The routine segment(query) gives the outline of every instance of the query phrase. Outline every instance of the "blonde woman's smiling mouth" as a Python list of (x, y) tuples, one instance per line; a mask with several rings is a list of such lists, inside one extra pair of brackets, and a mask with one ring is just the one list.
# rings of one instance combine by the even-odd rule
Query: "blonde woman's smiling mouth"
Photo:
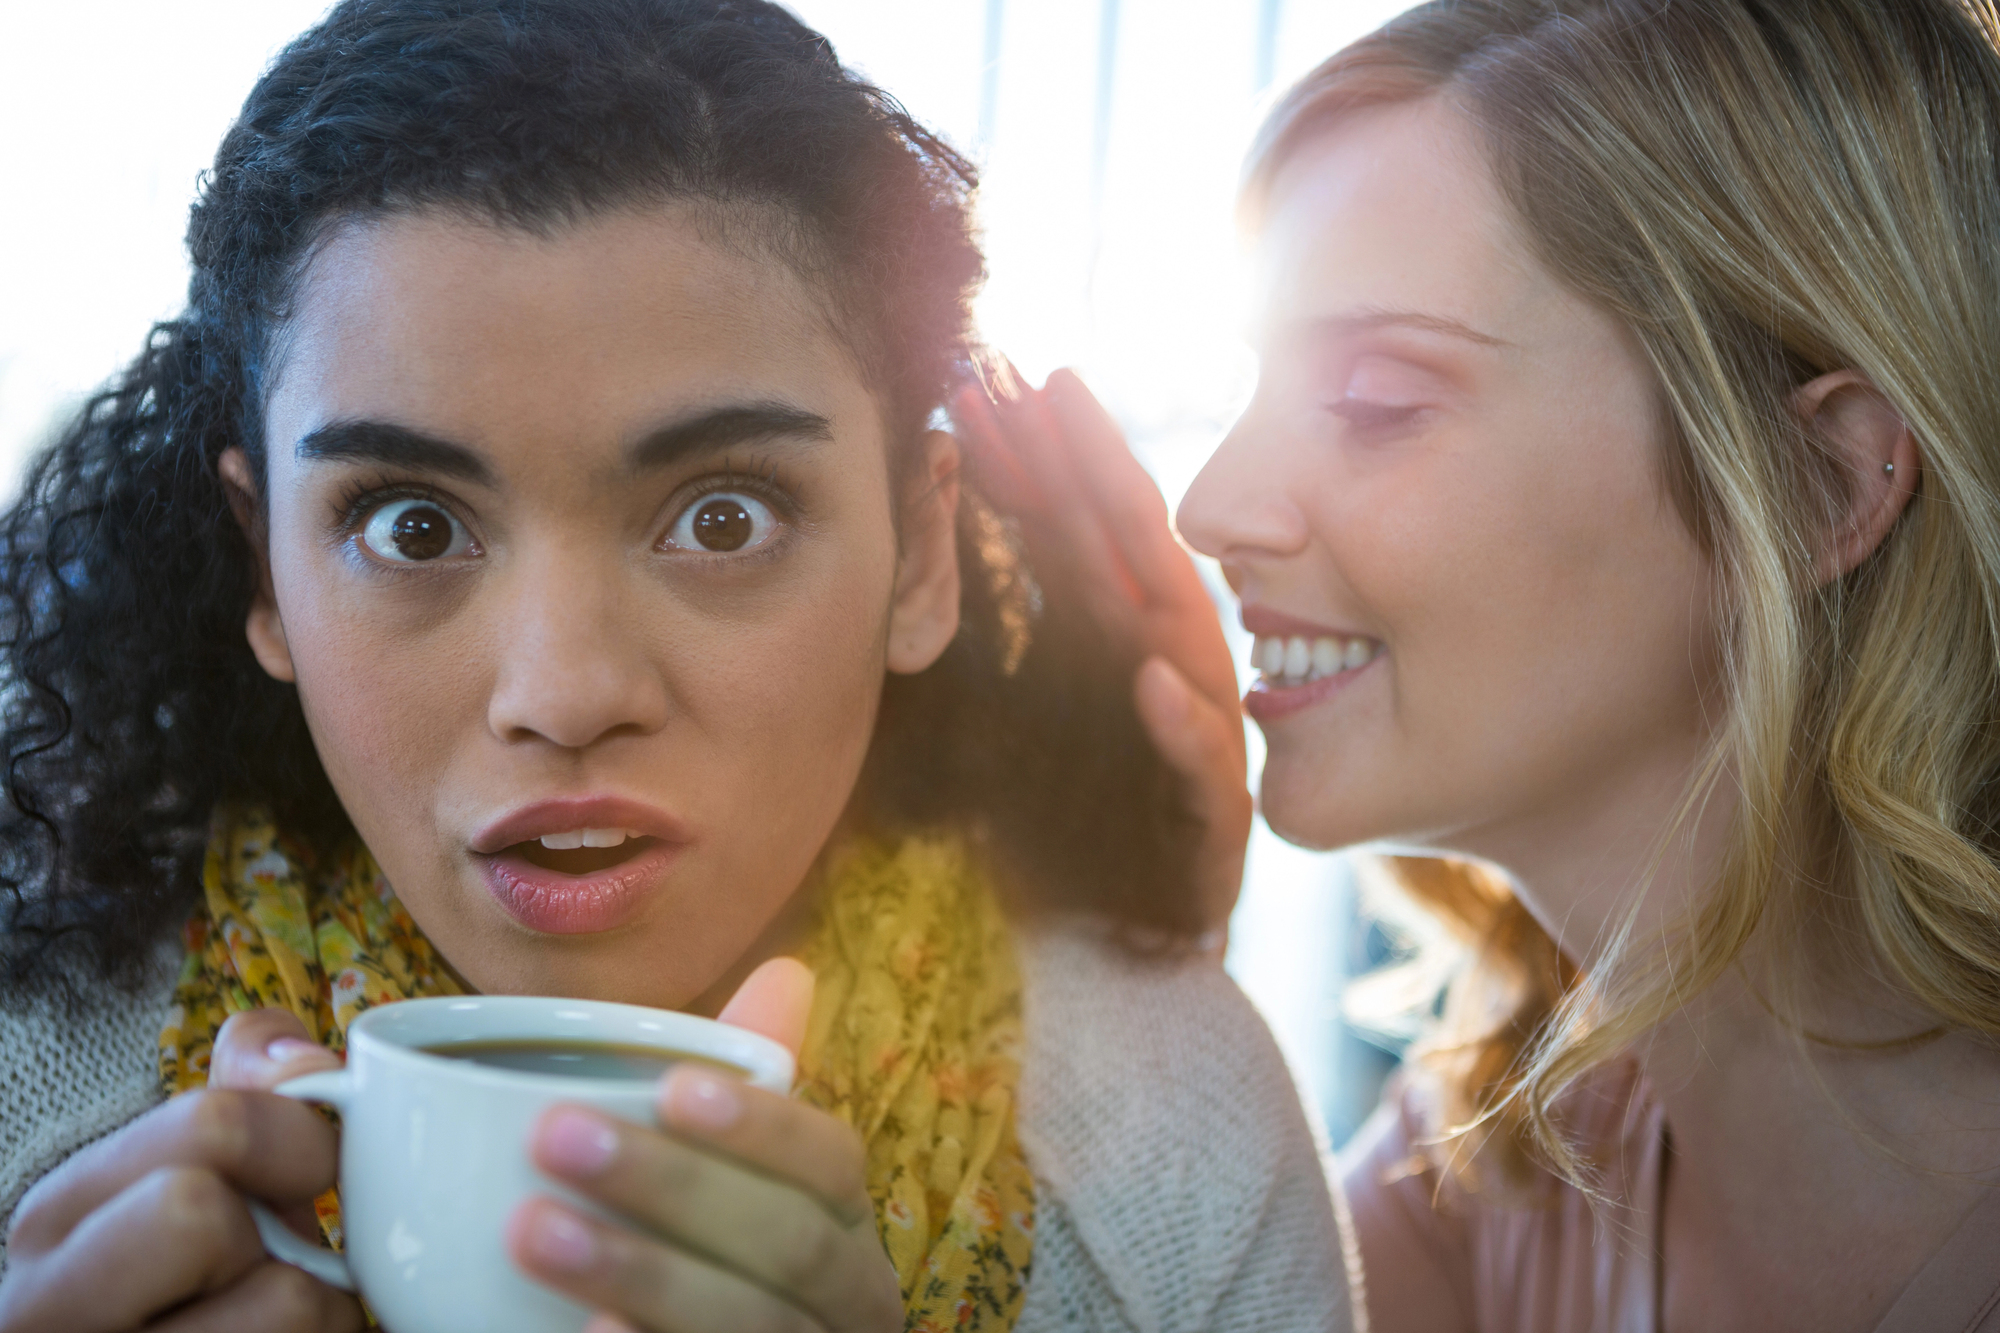
[(613, 796), (541, 801), (515, 811), (486, 826), (472, 839), (471, 852), (495, 901), (520, 925), (543, 934), (582, 934), (614, 929), (633, 918), (663, 881), (689, 839), (680, 822), (659, 809)]
[(1280, 718), (1328, 699), (1353, 682), (1387, 651), (1381, 640), (1300, 620), (1265, 608), (1245, 606), (1242, 623), (1255, 637), (1251, 661), (1259, 675), (1244, 699), (1245, 710), (1260, 724)]

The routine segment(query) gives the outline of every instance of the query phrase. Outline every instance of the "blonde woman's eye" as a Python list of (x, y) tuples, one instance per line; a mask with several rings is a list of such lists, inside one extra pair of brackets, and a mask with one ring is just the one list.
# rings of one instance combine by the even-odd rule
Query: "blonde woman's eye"
[(394, 563), (428, 562), (465, 553), (472, 547), (470, 535), (462, 523), (440, 504), (425, 499), (405, 498), (387, 502), (375, 510), (365, 522), (359, 538), (374, 555)]
[(767, 542), (777, 531), (778, 521), (768, 505), (753, 496), (736, 492), (718, 492), (701, 497), (680, 514), (668, 535), (667, 544), (678, 549), (716, 553), (729, 553), (753, 549)]
[(1393, 358), (1371, 355), (1358, 358), (1348, 370), (1347, 381), (1339, 398), (1328, 406), (1331, 412), (1362, 430), (1393, 428), (1410, 422), (1436, 397), (1431, 375)]
[(1332, 404), (1329, 410), (1354, 426), (1364, 429), (1382, 429), (1404, 424), (1412, 420), (1421, 409), (1414, 407), (1389, 405), (1349, 395)]

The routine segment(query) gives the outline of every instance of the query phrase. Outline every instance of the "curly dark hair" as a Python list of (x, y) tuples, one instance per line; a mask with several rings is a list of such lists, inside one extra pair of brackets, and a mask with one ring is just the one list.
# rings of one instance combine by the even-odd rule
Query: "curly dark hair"
[[(437, 209), (542, 232), (607, 209), (672, 200), (717, 208), (820, 290), (884, 409), (899, 473), (973, 350), (967, 301), (984, 274), (970, 215), (974, 169), (885, 95), (842, 68), (827, 40), (763, 0), (347, 0), (275, 58), (226, 136), (191, 214), (189, 303), (31, 464), (21, 497), (0, 523), (0, 638), (5, 644), (6, 817), (0, 821), (0, 884), (6, 892), (0, 979), (9, 989), (64, 987), (77, 974), (137, 985), (152, 952), (194, 908), (211, 810), (221, 799), (260, 799), (307, 844), (330, 848), (354, 832), (318, 761), (295, 690), (260, 670), (243, 635), (257, 567), (216, 474), (219, 455), (240, 446), (262, 481), (262, 376), (303, 266), (329, 227), (352, 218)], [(1176, 780), (1148, 743), (1130, 700), (1131, 661), (1100, 641), (1053, 570), (1027, 571), (1005, 529), (968, 484), (959, 535), (965, 574), (962, 632), (927, 673), (890, 678), (857, 805), (883, 828), (955, 826), (977, 835), (1027, 901), (1097, 909), (1155, 940), (1185, 940), (1203, 925), (1187, 869), (1195, 830)]]

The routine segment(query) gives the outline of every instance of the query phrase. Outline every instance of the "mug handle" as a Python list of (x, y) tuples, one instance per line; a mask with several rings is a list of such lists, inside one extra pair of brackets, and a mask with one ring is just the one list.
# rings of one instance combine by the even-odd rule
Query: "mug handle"
[[(298, 1236), (264, 1205), (254, 1200), (247, 1201), (263, 1247), (275, 1258), (299, 1268), (326, 1285), (352, 1293), (357, 1288), (343, 1255)], [(351, 1084), (347, 1070), (330, 1070), (307, 1075), (288, 1081), (272, 1090), (279, 1095), (303, 1101), (322, 1103), (342, 1109), (350, 1096)]]

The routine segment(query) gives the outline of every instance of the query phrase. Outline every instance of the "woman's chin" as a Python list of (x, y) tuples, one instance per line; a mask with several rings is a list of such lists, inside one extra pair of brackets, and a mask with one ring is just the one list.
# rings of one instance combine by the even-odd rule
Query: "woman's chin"
[(1259, 807), (1266, 822), (1277, 835), (1292, 844), (1315, 850), (1329, 851), (1385, 836), (1380, 820), (1369, 818), (1371, 803), (1350, 797), (1337, 775), (1306, 766), (1288, 765), (1274, 754), (1265, 767), (1260, 788)]

